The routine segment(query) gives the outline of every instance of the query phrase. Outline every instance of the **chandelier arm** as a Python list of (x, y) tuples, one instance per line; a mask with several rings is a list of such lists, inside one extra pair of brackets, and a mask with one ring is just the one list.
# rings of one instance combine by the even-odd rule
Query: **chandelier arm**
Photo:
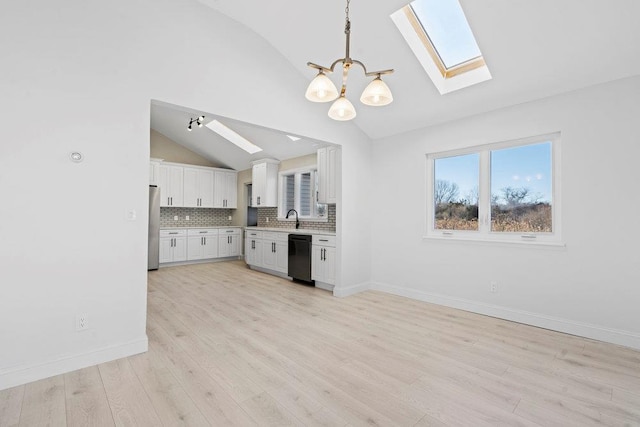
[(317, 69), (317, 70), (329, 73), (333, 72), (333, 67), (331, 68), (327, 68), (323, 66), (311, 62), (307, 62), (307, 66), (308, 66), (311, 68)]

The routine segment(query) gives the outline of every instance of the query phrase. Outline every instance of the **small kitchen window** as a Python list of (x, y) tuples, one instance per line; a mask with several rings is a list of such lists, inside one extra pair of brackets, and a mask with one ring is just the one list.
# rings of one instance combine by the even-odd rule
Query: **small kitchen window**
[[(327, 204), (322, 204), (317, 202), (318, 183), (318, 176), (316, 168), (307, 168), (281, 172), (279, 175), (279, 209), (278, 216), (280, 220), (284, 220), (288, 212), (294, 208), (297, 212), (300, 220), (327, 221)], [(295, 221), (295, 215), (288, 218)]]
[(555, 245), (561, 245), (560, 223), (560, 133), (553, 134), (451, 151), (427, 154), (427, 200), (426, 237), (451, 239), (533, 243)]

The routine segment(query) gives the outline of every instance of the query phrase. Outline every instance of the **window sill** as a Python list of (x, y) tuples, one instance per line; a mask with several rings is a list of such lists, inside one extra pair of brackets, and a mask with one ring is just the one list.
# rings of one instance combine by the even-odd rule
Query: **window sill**
[(443, 241), (460, 242), (476, 244), (484, 244), (500, 246), (525, 247), (530, 246), (530, 247), (556, 249), (562, 249), (566, 248), (566, 243), (546, 240), (525, 240), (505, 239), (495, 238), (497, 239), (477, 238), (466, 236), (448, 236), (426, 235), (421, 238), (424, 240)]

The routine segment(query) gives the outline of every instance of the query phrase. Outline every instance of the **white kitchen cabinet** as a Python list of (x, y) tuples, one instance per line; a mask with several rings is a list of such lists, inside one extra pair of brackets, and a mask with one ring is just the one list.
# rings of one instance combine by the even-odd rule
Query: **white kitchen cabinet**
[(262, 243), (262, 231), (247, 231), (245, 237), (245, 246), (244, 250), (245, 256), (245, 262), (249, 265), (258, 266), (262, 265), (263, 254)]
[(209, 259), (218, 257), (218, 229), (188, 229), (188, 237), (187, 260), (194, 260)]
[(288, 273), (288, 232), (263, 232), (262, 247), (262, 267), (275, 271), (286, 274)]
[(214, 189), (213, 194), (214, 196), (213, 207), (220, 208), (237, 208), (237, 171), (216, 170), (214, 174)]
[(229, 228), (219, 229), (218, 244), (218, 257), (231, 257), (236, 256), (236, 257), (241, 255), (241, 229), (238, 227), (233, 227)]
[(199, 168), (183, 167), (184, 181), (184, 202), (183, 207), (202, 207), (209, 208), (214, 207), (214, 173), (213, 169), (205, 168)]
[(278, 179), (279, 161), (270, 159), (265, 159), (252, 162), (252, 194), (251, 207), (277, 207), (278, 203)]
[(185, 230), (160, 230), (160, 244), (159, 263), (164, 263), (186, 261), (187, 259), (187, 238)]
[(161, 195), (161, 207), (183, 207), (183, 199), (184, 167), (170, 164), (161, 164), (159, 167), (159, 184)]
[(312, 279), (317, 282), (315, 286), (326, 289), (331, 289), (335, 285), (336, 271), (336, 245), (335, 236), (317, 235), (313, 235), (312, 240)]
[(337, 193), (340, 183), (339, 177), (340, 175), (340, 148), (335, 146), (330, 146), (318, 150), (317, 155), (318, 190), (317, 199), (318, 203), (335, 204), (337, 200)]
[(159, 185), (160, 177), (159, 179), (160, 167), (160, 161), (152, 160), (150, 161), (149, 172), (149, 185)]

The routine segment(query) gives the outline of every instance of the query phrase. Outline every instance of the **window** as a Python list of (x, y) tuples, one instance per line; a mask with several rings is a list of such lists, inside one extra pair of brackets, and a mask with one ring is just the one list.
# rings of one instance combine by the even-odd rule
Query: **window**
[(316, 169), (307, 168), (299, 170), (282, 172), (280, 174), (280, 196), (279, 211), (278, 215), (280, 219), (285, 218), (287, 213), (291, 209), (295, 209), (298, 213), (299, 219), (316, 220), (326, 220), (327, 205), (323, 204), (317, 203), (317, 196), (318, 186)]
[(441, 94), (457, 90), (491, 79), (490, 74), (472, 31), (467, 21), (463, 10), (458, 0), (414, 0), (390, 16), (419, 61)]
[(559, 176), (560, 134), (554, 134), (460, 150), (427, 155), (427, 237), (458, 238), (464, 239), (556, 243), (560, 242)]

